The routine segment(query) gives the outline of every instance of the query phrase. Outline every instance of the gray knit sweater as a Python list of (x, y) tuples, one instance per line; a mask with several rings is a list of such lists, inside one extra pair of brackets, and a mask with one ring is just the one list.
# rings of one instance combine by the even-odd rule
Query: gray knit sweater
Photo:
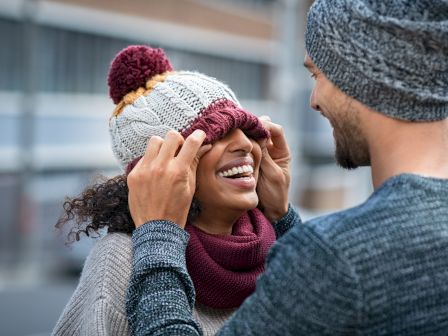
[[(51, 335), (84, 335), (88, 336), (99, 335), (130, 335), (125, 309), (126, 296), (132, 269), (132, 245), (131, 236), (121, 233), (108, 234), (97, 242), (87, 257), (77, 288), (61, 315)], [(194, 310), (194, 316), (206, 335), (214, 335), (234, 310), (217, 310), (202, 306), (196, 306)]]
[[(266, 272), (258, 279), (256, 291), (225, 324), (219, 335), (448, 335), (448, 181), (406, 174), (390, 178), (363, 204), (355, 208), (302, 223), (291, 208), (286, 217), (292, 218), (297, 224), (274, 245), (268, 257)], [(132, 333), (136, 335), (199, 335), (200, 330), (190, 314), (194, 303), (194, 290), (185, 268), (184, 251), (189, 236), (175, 224), (167, 221), (153, 221), (142, 226), (133, 233), (134, 255), (134, 269), (131, 279), (127, 308)]]

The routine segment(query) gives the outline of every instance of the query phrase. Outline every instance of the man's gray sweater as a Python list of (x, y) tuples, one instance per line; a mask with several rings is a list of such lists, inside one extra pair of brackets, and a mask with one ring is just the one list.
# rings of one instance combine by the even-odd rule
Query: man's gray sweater
[[(409, 174), (404, 174), (389, 179), (364, 203), (357, 207), (302, 223), (292, 208), (280, 222), (294, 221), (296, 225), (275, 244), (269, 254), (265, 273), (258, 279), (255, 293), (247, 299), (221, 330), (222, 335), (448, 335), (448, 181)], [(154, 221), (142, 226), (133, 233), (134, 267), (128, 294), (127, 309), (132, 333), (136, 335), (156, 334), (161, 335), (197, 335), (201, 332), (191, 316), (191, 308), (194, 304), (194, 289), (185, 266), (185, 248), (189, 235), (172, 222)]]

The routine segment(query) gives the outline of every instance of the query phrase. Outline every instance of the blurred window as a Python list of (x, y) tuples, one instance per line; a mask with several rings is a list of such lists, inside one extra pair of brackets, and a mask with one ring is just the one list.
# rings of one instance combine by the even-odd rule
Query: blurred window
[(23, 89), (22, 72), (21, 70), (23, 53), (21, 30), (22, 25), (18, 21), (0, 18), (0, 41), (2, 46), (0, 54), (0, 90), (14, 91)]
[[(138, 41), (132, 41), (44, 26), (39, 26), (35, 54), (36, 58), (37, 90), (43, 92), (83, 93), (96, 94), (107, 94), (107, 73), (110, 62), (118, 51), (130, 44), (143, 43)], [(270, 66), (260, 63), (240, 60), (165, 47), (167, 53), (176, 69), (199, 71), (216, 78), (228, 84), (237, 94), (240, 99), (264, 99), (267, 93), (263, 81)], [(24, 76), (22, 68), (21, 22), (0, 18), (0, 42), (9, 48), (4, 48), (0, 54), (0, 90), (9, 91), (18, 91), (22, 89)]]

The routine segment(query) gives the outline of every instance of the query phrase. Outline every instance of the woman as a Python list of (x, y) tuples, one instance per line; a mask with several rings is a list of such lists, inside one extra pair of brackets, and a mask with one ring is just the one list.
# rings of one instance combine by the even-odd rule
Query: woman
[(76, 218), (77, 225), (72, 229), (71, 237), (79, 240), (81, 232), (87, 235), (107, 227), (108, 234), (99, 240), (88, 256), (77, 288), (62, 314), (53, 332), (54, 335), (102, 334), (125, 335), (129, 333), (125, 307), (126, 293), (132, 266), (132, 244), (130, 235), (134, 228), (128, 207), (128, 193), (126, 177), (145, 152), (147, 141), (151, 136), (164, 136), (172, 128), (186, 137), (198, 128), (206, 133), (205, 144), (212, 144), (211, 148), (200, 160), (197, 171), (197, 185), (186, 228), (190, 238), (186, 253), (187, 266), (196, 291), (195, 317), (206, 335), (212, 335), (241, 303), (254, 291), (256, 278), (263, 271), (266, 253), (277, 237), (275, 229), (257, 208), (258, 200), (256, 189), (263, 147), (270, 133), (264, 128), (258, 118), (241, 108), (233, 92), (221, 82), (199, 73), (183, 71), (175, 72), (162, 50), (141, 46), (131, 46), (118, 53), (111, 65), (108, 81), (111, 97), (117, 106), (109, 122), (113, 151), (126, 173), (88, 188), (77, 198), (67, 200), (64, 205), (65, 213), (57, 224), (59, 228)]

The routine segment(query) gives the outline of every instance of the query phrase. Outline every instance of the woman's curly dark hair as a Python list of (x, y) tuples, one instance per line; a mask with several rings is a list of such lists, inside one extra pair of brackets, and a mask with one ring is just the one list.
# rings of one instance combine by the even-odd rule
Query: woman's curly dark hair
[(119, 175), (107, 180), (103, 177), (96, 183), (88, 187), (77, 197), (71, 198), (67, 198), (63, 204), (64, 212), (56, 224), (56, 228), (61, 229), (68, 223), (75, 223), (68, 234), (68, 242), (79, 241), (82, 233), (88, 236), (97, 233), (100, 229), (107, 228), (107, 233), (116, 232), (132, 233), (135, 228), (128, 206), (128, 196), (127, 175)]
[[(86, 188), (78, 197), (70, 198), (66, 198), (63, 204), (64, 212), (54, 227), (61, 230), (69, 223), (74, 223), (68, 234), (67, 241), (69, 243), (80, 240), (82, 233), (89, 237), (95, 234), (99, 238), (99, 230), (106, 228), (108, 233), (117, 232), (132, 233), (135, 228), (129, 209), (128, 202), (128, 197), (127, 174), (122, 174), (109, 179), (103, 177), (96, 183)], [(188, 216), (188, 221), (192, 222), (198, 215), (200, 211), (200, 207), (198, 201), (193, 199)]]

